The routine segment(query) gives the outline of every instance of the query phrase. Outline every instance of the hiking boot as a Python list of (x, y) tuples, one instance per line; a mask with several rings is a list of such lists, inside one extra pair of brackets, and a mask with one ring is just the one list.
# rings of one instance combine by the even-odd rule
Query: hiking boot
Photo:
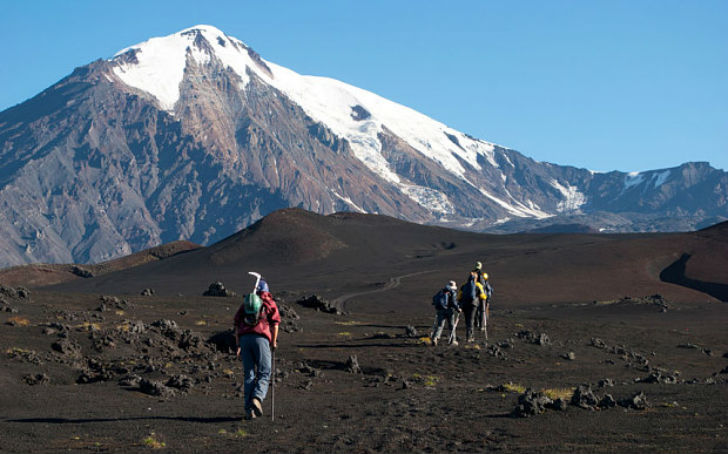
[(251, 409), (246, 409), (245, 412), (245, 414), (243, 418), (245, 420), (250, 420), (255, 419), (256, 416)]
[(263, 412), (263, 410), (261, 401), (257, 398), (253, 397), (251, 400), (251, 407), (252, 413), (254, 417), (258, 417), (262, 416)]
[(452, 346), (458, 346), (459, 344), (457, 340), (453, 340), (451, 343)]
[(432, 338), (432, 344), (433, 346), (437, 346), (439, 341), (439, 339), (438, 338), (434, 338), (433, 340)]

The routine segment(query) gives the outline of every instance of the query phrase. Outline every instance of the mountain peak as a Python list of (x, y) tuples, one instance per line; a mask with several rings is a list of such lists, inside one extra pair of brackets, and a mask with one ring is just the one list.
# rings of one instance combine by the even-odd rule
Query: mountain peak
[(241, 79), (240, 88), (244, 88), (248, 80), (248, 67), (261, 74), (269, 75), (270, 71), (260, 57), (242, 41), (227, 35), (212, 25), (197, 25), (167, 36), (154, 38), (121, 50), (112, 59), (114, 74), (126, 84), (150, 94), (156, 98), (163, 110), (173, 111), (180, 94), (179, 87), (190, 59), (198, 64), (208, 64), (214, 59), (219, 61), (223, 66), (231, 68)]

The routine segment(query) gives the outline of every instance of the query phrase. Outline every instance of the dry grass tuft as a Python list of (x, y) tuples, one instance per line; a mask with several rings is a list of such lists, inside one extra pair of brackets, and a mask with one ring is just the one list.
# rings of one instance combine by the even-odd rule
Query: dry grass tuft
[(142, 440), (143, 445), (153, 449), (158, 449), (165, 448), (167, 444), (163, 441), (158, 441), (154, 433), (151, 433), (151, 434)]
[(546, 396), (553, 400), (561, 398), (568, 401), (571, 399), (574, 392), (574, 388), (547, 388), (542, 391)]
[(526, 390), (526, 389), (523, 385), (517, 384), (511, 383), (513, 382), (507, 382), (509, 383), (504, 383), (502, 386), (503, 389), (509, 392), (523, 394)]
[(29, 326), (30, 324), (30, 320), (18, 316), (9, 317), (6, 323), (15, 326)]

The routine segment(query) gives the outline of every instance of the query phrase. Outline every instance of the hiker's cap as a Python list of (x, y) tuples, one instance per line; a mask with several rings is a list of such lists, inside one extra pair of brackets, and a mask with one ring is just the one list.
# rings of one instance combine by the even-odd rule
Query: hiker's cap
[(476, 263), (474, 269), (474, 270), (478, 270), (478, 271), (482, 269), (482, 263), (480, 261), (476, 261)]
[(261, 278), (257, 286), (256, 291), (259, 292), (269, 292), (269, 287), (267, 283), (264, 279)]
[(484, 280), (488, 280), (488, 274), (484, 272), (482, 275), (482, 276)]
[(457, 288), (457, 285), (455, 281), (452, 280), (448, 282), (448, 287), (451, 288)]

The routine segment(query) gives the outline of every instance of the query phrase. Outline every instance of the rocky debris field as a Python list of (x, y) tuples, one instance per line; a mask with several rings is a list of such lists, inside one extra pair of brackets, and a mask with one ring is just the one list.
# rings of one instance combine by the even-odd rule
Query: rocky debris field
[(4, 391), (0, 397), (0, 452), (139, 452), (149, 449), (167, 449), (173, 452), (421, 452), (726, 452), (728, 413), (728, 341), (724, 334), (723, 306), (669, 303), (670, 312), (652, 312), (652, 324), (622, 315), (619, 305), (591, 305), (574, 315), (567, 305), (492, 311), (487, 342), (480, 332), (476, 343), (465, 343), (459, 325), (460, 346), (431, 345), (428, 335), (435, 314), (427, 300), (414, 310), (377, 314), (358, 312), (356, 302), (350, 303), (346, 315), (319, 296), (278, 295), (282, 318), (280, 347), (275, 356), (275, 422), (270, 422), (271, 398), (264, 401), (264, 418), (242, 421), (243, 368), (235, 355), (231, 324), (240, 298), (228, 298), (66, 294), (1, 287), (2, 307), (11, 307), (0, 314), (0, 380)]

